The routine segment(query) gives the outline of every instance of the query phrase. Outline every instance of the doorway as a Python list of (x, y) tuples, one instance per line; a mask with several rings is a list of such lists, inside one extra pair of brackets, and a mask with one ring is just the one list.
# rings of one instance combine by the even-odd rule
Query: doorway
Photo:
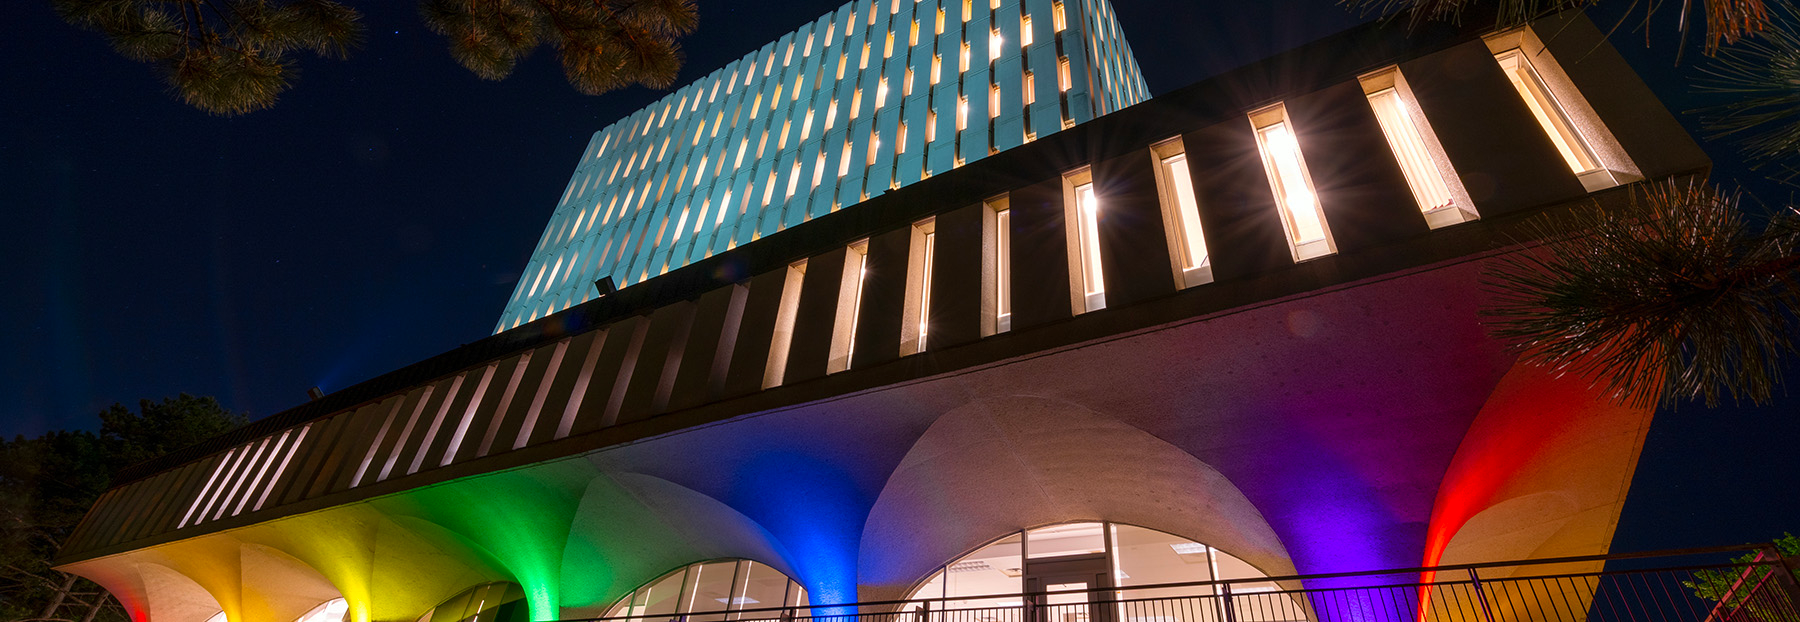
[(1108, 558), (1105, 553), (1027, 560), (1025, 571), (1025, 587), (1029, 600), (1031, 615), (1028, 622), (1110, 622), (1106, 607), (1102, 603), (1108, 600), (1105, 590), (1112, 587)]

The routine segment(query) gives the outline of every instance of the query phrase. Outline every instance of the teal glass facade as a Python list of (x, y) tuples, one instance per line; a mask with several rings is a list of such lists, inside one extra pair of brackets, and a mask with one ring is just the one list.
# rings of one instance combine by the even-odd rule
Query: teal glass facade
[(597, 296), (593, 281), (610, 276), (621, 288), (878, 195), (1147, 99), (1149, 95), (1110, 6), (1103, 0), (855, 0), (593, 134), (494, 331), (498, 333)]

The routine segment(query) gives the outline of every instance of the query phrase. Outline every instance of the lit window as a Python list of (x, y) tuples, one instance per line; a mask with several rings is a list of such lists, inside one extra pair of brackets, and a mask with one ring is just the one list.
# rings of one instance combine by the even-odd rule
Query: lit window
[(936, 13), (935, 34), (940, 35), (944, 33), (946, 18), (946, 12), (942, 7), (938, 8)]
[(908, 288), (904, 306), (904, 323), (902, 329), (900, 355), (905, 356), (925, 351), (930, 317), (931, 278), (935, 248), (935, 219), (928, 219), (914, 224), (911, 233), (908, 276)]
[(824, 129), (828, 131), (833, 127), (838, 106), (838, 102), (834, 97), (829, 104)]
[(1058, 64), (1058, 79), (1059, 91), (1066, 92), (1071, 88), (1071, 75), (1070, 62), (1067, 57), (1059, 57)]
[(884, 46), (884, 59), (893, 57), (892, 56), (895, 38), (893, 31), (890, 31), (886, 34)]
[(966, 72), (969, 67), (971, 52), (971, 48), (968, 42), (963, 42), (960, 49), (959, 72)]
[(994, 296), (993, 307), (995, 315), (991, 333), (1006, 332), (1010, 330), (1011, 320), (1011, 298), (1010, 213), (1008, 197), (1002, 196), (985, 202), (987, 207), (993, 215), (993, 225), (991, 231), (994, 253), (991, 259), (993, 281), (990, 287), (986, 288)]
[(997, 60), (1001, 55), (1004, 40), (1000, 32), (997, 28), (990, 29), (990, 39), (989, 43), (990, 49), (990, 61)]
[(919, 25), (918, 20), (915, 19), (911, 21), (909, 33), (909, 46), (915, 46), (918, 44), (919, 34)]
[(1305, 166), (1303, 157), (1283, 105), (1277, 104), (1251, 114), (1250, 120), (1255, 132), (1267, 175), (1288, 237), (1292, 254), (1296, 261), (1308, 260), (1336, 252), (1318, 200)]
[(837, 67), (836, 74), (836, 79), (843, 80), (845, 69), (847, 65), (847, 53), (840, 53), (840, 61)]
[(1428, 223), (1434, 228), (1466, 221), (1475, 217), (1466, 204), (1466, 197), (1459, 206), (1455, 196), (1465, 196), (1447, 159), (1443, 158), (1428, 124), (1413, 101), (1404, 79), (1396, 67), (1360, 77), (1365, 94), (1415, 198)]
[(1033, 43), (1032, 22), (1030, 15), (1021, 15), (1021, 46), (1028, 46)]
[(871, 130), (867, 154), (867, 166), (872, 166), (875, 164), (879, 150), (880, 143), (878, 130)]
[(839, 178), (847, 175), (852, 157), (853, 150), (851, 141), (846, 140), (843, 147), (843, 152), (840, 161), (840, 167), (838, 173)]
[(822, 182), (823, 174), (826, 168), (826, 154), (822, 149), (816, 159), (811, 186), (813, 188), (817, 188)]
[[(807, 603), (804, 587), (767, 565), (743, 559), (726, 559), (697, 563), (676, 569), (625, 594), (605, 611), (606, 620), (635, 620), (658, 619), (659, 614), (673, 613), (679, 606), (683, 616), (692, 615), (700, 619), (715, 620), (753, 619), (757, 614), (735, 612)], [(483, 599), (459, 596), (448, 603), (468, 603), (459, 609), (439, 607), (433, 615), (438, 621), (448, 620), (493, 619), (491, 613), (483, 614), (483, 605), (489, 613), (502, 601), (496, 598)], [(507, 583), (518, 596), (507, 595), (515, 599), (524, 597), (517, 587)]]
[(1035, 103), (1035, 82), (1033, 72), (1028, 70), (1023, 73), (1023, 88), (1022, 103), (1028, 106)]
[(862, 50), (862, 54), (859, 63), (859, 69), (866, 69), (868, 65), (868, 62), (871, 52), (870, 44), (865, 43)]
[(897, 127), (896, 138), (896, 154), (903, 154), (905, 150), (905, 146), (907, 138), (907, 125), (904, 121), (900, 121)]
[(789, 180), (784, 198), (790, 198), (796, 193), (798, 181), (801, 175), (802, 165), (801, 161), (796, 161), (790, 174)]
[(913, 86), (914, 70), (910, 67), (908, 67), (905, 72), (903, 82), (903, 96), (909, 96), (912, 94)]
[(344, 619), (349, 607), (345, 598), (336, 598), (321, 604), (299, 617), (295, 622), (337, 622)]
[(959, 99), (956, 118), (956, 129), (959, 131), (965, 130), (967, 126), (968, 106), (967, 96), (959, 96)]
[(932, 58), (930, 69), (930, 83), (934, 85), (938, 84), (940, 79), (942, 61), (941, 54), (934, 54)]
[(1105, 308), (1105, 287), (1099, 246), (1098, 223), (1101, 206), (1094, 189), (1090, 169), (1083, 169), (1064, 176), (1063, 183), (1065, 194), (1065, 222), (1073, 226), (1065, 226), (1071, 267), (1071, 285), (1076, 294), (1073, 299), (1075, 313), (1089, 312)]
[(784, 377), (799, 303), (800, 291), (804, 279), (806, 261), (802, 260), (791, 265), (787, 268), (777, 312), (777, 317), (762, 385), (765, 389), (780, 385)]
[(850, 118), (855, 119), (858, 114), (862, 97), (862, 89), (859, 87), (854, 90), (851, 108)]
[(934, 142), (936, 133), (935, 130), (937, 123), (937, 113), (933, 109), (928, 109), (927, 112), (925, 143)]
[(884, 77), (879, 79), (874, 109), (879, 110), (884, 106), (886, 97), (889, 91), (887, 78)]
[(1178, 138), (1152, 146), (1153, 156), (1160, 162), (1157, 171), (1159, 193), (1177, 282), (1182, 288), (1212, 282), (1211, 268), (1189, 169), (1182, 141)]
[(1052, 2), (1053, 30), (1059, 33), (1066, 29), (1066, 20), (1064, 2), (1060, 1)]
[(997, 118), (1000, 114), (1002, 101), (1000, 85), (990, 85), (990, 118)]
[(962, 18), (965, 23), (969, 21), (972, 17), (972, 5), (971, 0), (962, 0)]
[(855, 336), (866, 271), (868, 240), (863, 240), (852, 244), (847, 249), (840, 284), (832, 337), (830, 356), (827, 366), (827, 373), (835, 373), (849, 369), (854, 354)]
[(802, 132), (800, 139), (804, 142), (809, 136), (813, 120), (814, 110), (808, 109), (804, 118)]

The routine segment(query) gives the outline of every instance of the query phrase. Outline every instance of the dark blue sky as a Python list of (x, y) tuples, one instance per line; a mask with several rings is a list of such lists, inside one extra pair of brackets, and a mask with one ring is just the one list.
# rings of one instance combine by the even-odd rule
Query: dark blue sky
[[(539, 52), (505, 82), (483, 82), (451, 61), (440, 39), (421, 28), (410, 0), (356, 1), (367, 14), (370, 41), (350, 61), (303, 59), (298, 85), (273, 109), (234, 119), (211, 118), (168, 97), (149, 67), (117, 57), (97, 36), (58, 22), (44, 0), (7, 0), (0, 7), (8, 32), (0, 44), (0, 269), (0, 436), (96, 425), (93, 414), (109, 404), (186, 393), (217, 396), (228, 406), (260, 417), (300, 403), (311, 385), (334, 390), (488, 335), (589, 134), (661, 96), (640, 88), (590, 98), (567, 87), (550, 55)], [(1764, 539), (1800, 525), (1800, 501), (1775, 498), (1800, 469), (1792, 444), (1800, 435), (1800, 398), (1770, 408), (1706, 410), (1694, 405), (1661, 415), (1649, 438), (1616, 549), (1635, 550)], [(1153, 94), (1167, 91), (1347, 27), (1358, 21), (1328, 0), (1225, 2), (1115, 0), (1115, 7)], [(842, 0), (735, 3), (701, 0), (701, 27), (688, 41), (682, 85), (841, 4)], [(1682, 79), (1693, 67), (1674, 68), (1671, 36), (1646, 51), (1641, 33), (1625, 32), (1616, 43), (1673, 110), (1696, 106)], [(1724, 145), (1707, 143), (1720, 179), (1755, 180)], [(1778, 199), (1774, 188), (1752, 185), (1766, 199)]]

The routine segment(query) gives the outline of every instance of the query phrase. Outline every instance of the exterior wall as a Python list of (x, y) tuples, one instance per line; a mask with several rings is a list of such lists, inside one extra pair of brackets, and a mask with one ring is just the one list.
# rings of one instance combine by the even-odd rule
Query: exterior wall
[[(594, 281), (609, 276), (622, 288), (912, 183), (1147, 99), (1148, 92), (1106, 0), (860, 0), (851, 2), (593, 135), (495, 331), (501, 332), (595, 297)], [(1059, 63), (1068, 64), (1069, 85), (1059, 89)], [(1025, 75), (1031, 75), (1033, 104), (1025, 104)], [(967, 107), (967, 128), (957, 129), (958, 110)], [(998, 88), (999, 109), (990, 110), (990, 95)], [(968, 45), (968, 67), (960, 69), (963, 45)]]
[[(1471, 189), (1481, 219), (1435, 230), (1392, 203), (1405, 193), (1348, 86), (1367, 70), (1494, 60), (1471, 52), (1479, 33), (1427, 32), (1412, 40), (1371, 26), (1052, 135), (673, 271), (668, 275), (388, 374), (122, 475), (64, 545), (63, 567), (128, 593), (155, 582), (210, 596), (207, 607), (141, 601), (173, 622), (214, 610), (239, 611), (231, 622), (290, 622), (243, 602), (297, 603), (301, 596), (244, 594), (291, 589), (240, 568), (244, 545), (266, 546), (314, 569), (351, 603), (356, 622), (413, 620), (436, 599), (480, 582), (511, 581), (524, 587), (534, 620), (585, 613), (675, 566), (716, 556), (746, 556), (788, 572), (822, 604), (899, 595), (929, 569), (1007, 530), (1071, 520), (1118, 520), (1217, 545), (1274, 575), (1402, 567), (1487, 551), (1603, 549), (1640, 444), (1646, 412), (1605, 407), (1588, 394), (1522, 369), (1481, 329), (1479, 273), (1490, 254), (1514, 251), (1532, 215), (1627, 200), (1628, 187), (1527, 206), (1517, 193)], [(1304, 262), (1291, 259), (1246, 113), (1273, 101), (1286, 101), (1340, 252)], [(1523, 107), (1438, 107), (1422, 105), (1457, 171), (1479, 171), (1493, 187), (1557, 188), (1569, 171), (1491, 157), (1479, 147), (1520, 141), (1493, 131), (1530, 123)], [(1183, 138), (1216, 280), (1189, 285), (1170, 272), (1152, 146)], [(1104, 310), (1073, 310), (1063, 174), (1088, 166), (1106, 210), (1095, 235), (1112, 299)], [(1594, 106), (1647, 176), (1705, 173), (1708, 163), (1673, 145), (1689, 140), (1665, 119)], [(865, 238), (871, 258), (848, 370), (827, 367), (840, 325), (846, 245)], [(1012, 329), (998, 330), (988, 296), (997, 285), (994, 198), (1007, 196)], [(939, 247), (927, 301), (913, 293), (915, 223), (935, 217)], [(1617, 57), (1594, 53), (1568, 74), (1583, 91), (1632, 81)], [(895, 351), (919, 307), (933, 310), (925, 352)], [(1559, 528), (1536, 542), (1507, 538), (1539, 526), (1543, 499), (1562, 500)], [(1542, 439), (1529, 460), (1497, 463), (1520, 437)], [(1488, 92), (1504, 77), (1473, 70), (1458, 74)], [(764, 388), (771, 368), (791, 378)], [(1335, 150), (1361, 150), (1363, 167)]]

